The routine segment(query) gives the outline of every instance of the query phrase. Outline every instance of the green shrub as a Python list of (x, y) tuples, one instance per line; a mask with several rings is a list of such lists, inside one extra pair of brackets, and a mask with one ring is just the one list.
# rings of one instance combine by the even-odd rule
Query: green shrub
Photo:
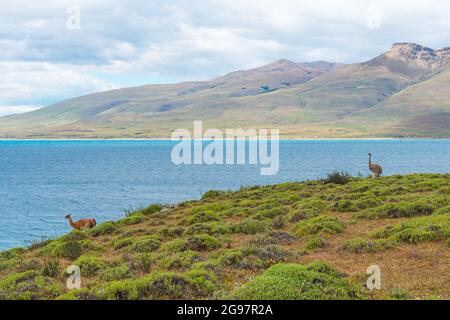
[(189, 294), (189, 285), (188, 281), (184, 275), (182, 274), (167, 272), (158, 272), (150, 275), (138, 281), (137, 282), (138, 290), (140, 298), (149, 299), (175, 299), (186, 298)]
[(147, 299), (151, 300), (160, 299), (176, 299), (187, 298), (193, 295), (195, 285), (190, 284), (190, 278), (183, 274), (168, 272), (155, 272), (141, 279), (135, 280), (131, 280), (113, 281), (101, 290), (103, 293), (103, 299), (112, 300), (128, 300)]
[(342, 249), (345, 251), (355, 253), (362, 253), (382, 251), (395, 247), (395, 242), (387, 240), (381, 240), (371, 241), (360, 238), (355, 238), (357, 239), (348, 240), (343, 243)]
[(45, 262), (42, 271), (42, 275), (46, 277), (54, 278), (58, 279), (61, 273), (61, 267), (59, 261), (55, 260), (54, 260), (52, 261)]
[(140, 213), (146, 216), (152, 215), (156, 213), (159, 213), (163, 208), (163, 206), (159, 204), (153, 204), (149, 206), (148, 207), (141, 210)]
[(214, 199), (218, 198), (224, 194), (226, 193), (222, 191), (212, 190), (211, 190), (207, 192), (202, 196), (202, 200)]
[(450, 239), (450, 220), (449, 216), (444, 214), (445, 215), (436, 215), (412, 219), (407, 222), (384, 228), (384, 229), (376, 231), (372, 236), (377, 239), (387, 239), (391, 241), (410, 243), (416, 244), (426, 242), (430, 242)]
[(289, 210), (283, 207), (275, 207), (273, 208), (261, 210), (256, 209), (256, 213), (252, 216), (254, 218), (252, 219), (261, 220), (272, 219), (277, 217), (284, 216), (288, 211)]
[(69, 241), (63, 242), (54, 240), (41, 249), (39, 249), (38, 254), (45, 256), (56, 258), (64, 258), (68, 259), (73, 260), (77, 259), (82, 253), (83, 248), (79, 241)]
[(219, 221), (217, 214), (210, 211), (199, 211), (201, 212), (196, 212), (191, 215), (188, 219), (188, 222), (190, 225), (202, 223), (215, 221)]
[(139, 298), (139, 294), (137, 285), (136, 281), (130, 280), (123, 280), (119, 281), (113, 281), (107, 285), (104, 289), (101, 290), (102, 294), (102, 299), (109, 300), (136, 300)]
[(323, 264), (321, 268), (316, 264), (311, 267), (295, 264), (278, 264), (266, 270), (263, 274), (248, 282), (241, 287), (233, 291), (229, 298), (243, 300), (317, 300), (360, 299), (362, 298), (361, 294), (358, 289), (335, 271)]
[(154, 260), (152, 255), (148, 253), (142, 253), (137, 255), (137, 265), (139, 269), (146, 273), (147, 273), (150, 271), (151, 267), (153, 264)]
[(202, 257), (197, 252), (189, 250), (184, 252), (176, 253), (167, 257), (162, 258), (160, 262), (159, 261), (159, 266), (164, 269), (170, 270), (177, 269), (182, 269), (190, 267), (195, 263), (201, 261)]
[(161, 246), (160, 251), (163, 252), (171, 253), (180, 252), (186, 250), (185, 246), (186, 240), (182, 238), (183, 239), (176, 239), (166, 242)]
[(401, 202), (393, 204), (386, 204), (382, 206), (371, 209), (369, 209), (355, 215), (356, 217), (361, 218), (375, 219), (376, 218), (395, 218), (410, 217), (427, 215), (431, 215), (436, 209), (429, 203), (422, 201), (418, 201), (416, 202)]
[(412, 297), (409, 291), (409, 290), (402, 288), (394, 288), (390, 290), (390, 296), (392, 299), (399, 300), (407, 300), (412, 299)]
[(47, 237), (41, 237), (41, 238), (37, 240), (33, 240), (28, 243), (28, 249), (31, 251), (44, 247), (52, 241), (52, 239)]
[(135, 239), (133, 245), (131, 246), (131, 250), (135, 252), (141, 253), (146, 252), (153, 252), (158, 250), (161, 246), (161, 241), (154, 235), (149, 235), (151, 236), (146, 236), (140, 237)]
[(82, 288), (84, 289), (73, 290), (69, 292), (57, 297), (56, 300), (63, 300), (67, 301), (80, 300), (100, 300), (100, 296), (92, 291), (86, 288)]
[(161, 229), (158, 233), (158, 236), (164, 239), (171, 239), (176, 238), (182, 236), (185, 231), (183, 227), (167, 227), (169, 228), (165, 228)]
[(65, 242), (72, 241), (80, 241), (85, 240), (89, 237), (88, 236), (85, 232), (77, 230), (72, 230), (70, 233), (64, 236), (59, 240), (63, 241), (67, 241)]
[(265, 221), (256, 220), (252, 218), (245, 218), (240, 224), (233, 226), (233, 232), (238, 233), (251, 234), (255, 234), (265, 232), (269, 230), (269, 223)]
[(221, 246), (221, 242), (214, 237), (213, 237), (207, 234), (201, 234), (197, 235), (189, 236), (185, 243), (184, 248), (186, 250), (204, 251), (208, 251), (220, 248)]
[(184, 233), (186, 235), (204, 234), (215, 235), (221, 235), (229, 233), (231, 230), (230, 226), (226, 223), (220, 222), (209, 222), (205, 223), (199, 223), (192, 225), (185, 230)]
[(274, 264), (287, 261), (293, 257), (292, 253), (276, 245), (249, 244), (241, 248), (223, 250), (219, 252), (211, 259), (206, 262), (203, 267), (211, 269), (218, 272), (222, 272), (224, 268), (230, 267), (234, 269), (245, 269), (257, 271), (265, 269)]
[(296, 223), (300, 221), (309, 219), (315, 217), (316, 217), (320, 214), (318, 212), (312, 209), (306, 208), (308, 209), (295, 209), (288, 214), (287, 217), (288, 220), (293, 223)]
[(115, 239), (112, 243), (115, 250), (119, 250), (123, 248), (131, 246), (134, 242), (136, 238), (132, 237), (124, 237), (126, 238)]
[(323, 237), (319, 236), (313, 236), (309, 238), (306, 244), (306, 249), (311, 250), (312, 250), (325, 247), (326, 243), (325, 239)]
[(53, 279), (39, 275), (38, 271), (27, 271), (25, 272), (12, 274), (0, 279), (0, 300), (29, 300), (48, 299), (52, 299), (60, 295), (60, 290), (58, 285)]
[(197, 269), (190, 270), (186, 274), (186, 278), (192, 291), (192, 295), (196, 298), (205, 298), (211, 296), (218, 288), (218, 284), (217, 278), (214, 273), (209, 272), (205, 270)]
[(80, 269), (82, 277), (83, 276), (92, 276), (97, 274), (103, 269), (106, 267), (106, 263), (102, 261), (102, 259), (96, 256), (86, 255), (84, 256), (80, 256), (74, 263), (74, 265), (77, 265)]
[(118, 224), (123, 225), (135, 225), (140, 223), (145, 219), (145, 215), (139, 212), (134, 214), (133, 214), (119, 221)]
[(280, 216), (273, 219), (270, 225), (272, 228), (277, 229), (281, 229), (285, 227), (286, 226), (286, 222), (285, 218)]
[(330, 217), (322, 215), (317, 217), (302, 221), (296, 224), (293, 228), (293, 234), (299, 237), (302, 237), (310, 235), (315, 235), (323, 233), (328, 233), (333, 234), (342, 232), (344, 229), (344, 225), (340, 221), (335, 218)]
[(18, 267), (20, 263), (21, 259), (19, 258), (0, 258), (0, 272), (3, 271), (11, 270)]
[(21, 260), (19, 264), (19, 271), (22, 272), (30, 270), (37, 270), (41, 269), (42, 265), (40, 261), (35, 259), (28, 259), (26, 260)]
[(434, 212), (436, 213), (433, 214), (438, 215), (449, 214), (450, 216), (450, 206), (446, 206), (441, 208)]
[(331, 184), (344, 185), (348, 183), (352, 180), (352, 178), (350, 174), (346, 172), (342, 172), (334, 171), (333, 172), (329, 174), (328, 173), (326, 178), (321, 180), (324, 184)]
[(125, 265), (120, 265), (120, 266), (108, 268), (102, 271), (100, 275), (100, 279), (107, 281), (123, 280), (124, 279), (130, 278), (134, 275), (133, 274), (130, 269), (129, 266)]
[(103, 235), (112, 234), (116, 232), (118, 228), (117, 223), (110, 221), (111, 222), (106, 222), (99, 225), (89, 231), (89, 232), (92, 236), (97, 237)]

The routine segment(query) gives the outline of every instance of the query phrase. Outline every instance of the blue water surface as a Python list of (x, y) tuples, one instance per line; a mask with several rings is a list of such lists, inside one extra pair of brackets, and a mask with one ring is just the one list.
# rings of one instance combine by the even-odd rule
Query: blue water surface
[(288, 181), (299, 181), (321, 177), (334, 170), (347, 171), (353, 174), (368, 174), (367, 163), (367, 152), (373, 152), (375, 162), (381, 164), (386, 175), (416, 173), (448, 173), (450, 168), (450, 140), (313, 140), (309, 141), (280, 141), (280, 170), (276, 176), (260, 176), (260, 166), (246, 165), (189, 165), (175, 166), (171, 160), (171, 152), (175, 143), (170, 141), (0, 141), (0, 250), (23, 245), (43, 237), (55, 237), (71, 230), (63, 217), (70, 212), (77, 218), (94, 217), (99, 222), (123, 218), (125, 209), (156, 203), (174, 203), (184, 200), (200, 198), (203, 193), (212, 189), (237, 189), (242, 186), (273, 184)]

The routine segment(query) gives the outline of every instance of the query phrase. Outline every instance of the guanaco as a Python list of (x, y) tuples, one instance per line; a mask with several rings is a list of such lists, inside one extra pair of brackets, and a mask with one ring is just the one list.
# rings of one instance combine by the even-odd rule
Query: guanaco
[(82, 219), (76, 222), (73, 222), (71, 213), (65, 216), (66, 220), (67, 218), (71, 227), (77, 230), (82, 230), (94, 228), (97, 224), (97, 223), (95, 219)]

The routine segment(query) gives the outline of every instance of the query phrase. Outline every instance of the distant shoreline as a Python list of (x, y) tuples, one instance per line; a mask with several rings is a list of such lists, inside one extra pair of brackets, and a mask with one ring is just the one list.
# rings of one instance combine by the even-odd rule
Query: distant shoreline
[[(418, 137), (410, 138), (280, 138), (279, 141), (342, 141), (399, 141), (422, 140), (450, 140), (450, 137), (446, 138), (419, 137)], [(88, 138), (84, 139), (80, 138), (73, 138), (45, 139), (8, 139), (0, 138), (0, 141), (50, 141), (54, 142), (63, 141), (172, 141), (171, 139), (155, 138), (150, 138), (146, 139), (140, 138), (136, 139), (130, 138), (110, 138), (106, 139), (98, 138)], [(197, 141), (201, 140), (206, 141), (214, 141), (211, 139), (191, 139), (191, 141)], [(214, 139), (214, 140), (219, 141), (226, 141), (231, 139)], [(181, 140), (173, 140), (173, 142), (179, 141)]]

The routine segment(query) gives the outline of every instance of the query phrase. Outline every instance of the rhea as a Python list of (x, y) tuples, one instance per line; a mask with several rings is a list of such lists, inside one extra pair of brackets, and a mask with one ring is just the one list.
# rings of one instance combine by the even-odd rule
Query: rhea
[(68, 220), (68, 221), (71, 227), (77, 230), (81, 230), (90, 229), (94, 228), (97, 224), (96, 220), (94, 219), (82, 219), (76, 222), (75, 223), (72, 219), (72, 215), (70, 214), (69, 214), (64, 217)]
[(382, 167), (381, 166), (377, 164), (373, 164), (372, 161), (372, 154), (370, 153), (368, 154), (369, 158), (369, 169), (374, 173), (374, 177), (377, 178), (378, 178), (382, 175), (383, 171)]

